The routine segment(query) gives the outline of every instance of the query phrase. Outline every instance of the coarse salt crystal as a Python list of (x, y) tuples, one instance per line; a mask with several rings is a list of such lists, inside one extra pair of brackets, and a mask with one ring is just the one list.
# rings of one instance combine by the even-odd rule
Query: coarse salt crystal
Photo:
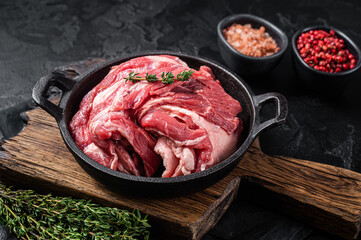
[(265, 27), (262, 26), (258, 29), (252, 28), (251, 24), (247, 24), (243, 25), (239, 24), (234, 24), (229, 27), (223, 30), (223, 34), (228, 43), (238, 51), (244, 54), (251, 56), (259, 57), (272, 55), (280, 50), (275, 41), (266, 31), (265, 33)]

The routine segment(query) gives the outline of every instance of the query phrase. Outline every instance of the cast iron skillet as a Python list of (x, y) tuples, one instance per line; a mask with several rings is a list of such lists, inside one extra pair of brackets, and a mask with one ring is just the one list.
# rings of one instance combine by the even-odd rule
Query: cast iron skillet
[[(280, 124), (284, 122), (287, 114), (287, 103), (285, 98), (281, 95), (277, 93), (268, 93), (256, 96), (252, 92), (245, 82), (239, 77), (230, 71), (218, 64), (200, 57), (179, 53), (164, 51), (156, 51), (131, 55), (112, 60), (92, 68), (88, 72), (74, 80), (57, 77), (40, 79), (33, 88), (33, 98), (37, 104), (45, 110), (55, 118), (58, 124), (61, 134), (66, 145), (77, 161), (83, 168), (87, 172), (96, 179), (102, 182), (111, 188), (122, 192), (140, 195), (154, 196), (165, 195), (178, 195), (193, 192), (207, 187), (215, 183), (221, 179), (231, 171), (236, 166), (255, 138), (259, 133), (267, 128)], [(241, 137), (239, 146), (235, 153), (222, 162), (206, 170), (190, 175), (170, 178), (152, 177), (142, 177), (125, 174), (110, 169), (96, 162), (86, 155), (75, 143), (69, 131), (68, 125), (74, 115), (78, 110), (79, 105), (84, 95), (87, 93), (103, 79), (109, 71), (111, 66), (116, 65), (136, 57), (148, 55), (159, 55), (161, 54), (172, 55), (177, 56), (184, 61), (191, 67), (197, 69), (203, 65), (209, 66), (226, 91), (241, 103), (243, 110), (240, 116), (244, 122), (244, 129)], [(260, 123), (260, 110), (263, 104), (270, 101), (276, 104), (276, 117)], [(59, 88), (63, 91), (62, 98), (57, 106), (45, 98), (45, 95), (50, 86), (55, 86)]]

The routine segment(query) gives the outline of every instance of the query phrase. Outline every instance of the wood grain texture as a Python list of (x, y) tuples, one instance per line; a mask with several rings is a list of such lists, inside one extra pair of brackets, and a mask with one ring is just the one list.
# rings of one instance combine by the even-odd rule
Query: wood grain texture
[(64, 144), (55, 121), (49, 114), (39, 108), (28, 112), (29, 120), (27, 127), (17, 136), (9, 140), (3, 145), (4, 151), (0, 151), (0, 179), (10, 184), (19, 184), (30, 188), (62, 195), (69, 195), (93, 200), (104, 205), (130, 209), (135, 208), (149, 215), (151, 222), (155, 229), (161, 230), (162, 235), (168, 237), (172, 235), (172, 239), (199, 239), (217, 222), (234, 198), (239, 185), (239, 179), (219, 183), (212, 187), (200, 192), (182, 197), (151, 199), (126, 196), (113, 192), (104, 185), (94, 180), (79, 166)]
[(263, 154), (257, 140), (252, 146), (235, 169), (225, 178), (216, 184), (202, 191), (181, 197), (151, 199), (126, 196), (115, 193), (102, 184), (96, 181), (84, 172), (67, 149), (62, 140), (55, 120), (44, 111), (39, 108), (28, 112), (29, 119), (28, 126), (17, 136), (4, 143), (0, 152), (0, 180), (10, 184), (16, 184), (43, 191), (63, 195), (69, 195), (93, 200), (107, 206), (115, 206), (128, 209), (135, 208), (149, 215), (154, 231), (160, 231), (162, 236), (166, 239), (200, 239), (221, 217), (237, 194), (241, 176), (250, 176), (243, 181), (252, 184), (241, 184), (241, 194), (257, 200), (262, 204), (280, 209), (284, 212), (303, 220), (312, 225), (347, 239), (355, 239), (358, 235), (360, 230), (361, 200), (361, 174), (328, 165), (291, 158), (270, 156)]

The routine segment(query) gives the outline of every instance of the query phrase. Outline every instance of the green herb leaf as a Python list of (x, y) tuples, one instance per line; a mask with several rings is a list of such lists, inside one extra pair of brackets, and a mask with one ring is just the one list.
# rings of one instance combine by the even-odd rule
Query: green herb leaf
[(150, 233), (148, 229), (150, 226), (145, 215), (145, 218), (136, 210), (132, 211), (122, 210), (116, 208), (104, 207), (82, 199), (75, 199), (68, 197), (55, 197), (51, 195), (41, 195), (29, 190), (22, 190), (14, 191), (0, 184), (0, 223), (5, 225), (20, 239), (122, 239), (132, 240), (139, 239), (149, 239)]
[(141, 74), (139, 73), (132, 72), (128, 75), (129, 76), (124, 78), (125, 82), (130, 81), (134, 83), (141, 81), (147, 81), (151, 83), (154, 82), (160, 81), (165, 84), (170, 84), (175, 82), (175, 80), (182, 81), (188, 81), (191, 77), (194, 72), (195, 71), (190, 70), (188, 71), (184, 70), (184, 71), (180, 73), (175, 77), (172, 72), (162, 72), (161, 74), (161, 78), (159, 78), (154, 74), (150, 74), (146, 73), (145, 77), (138, 76)]
[(191, 70), (187, 72), (185, 69), (184, 71), (180, 73), (177, 75), (177, 79), (180, 81), (188, 81), (191, 77), (194, 72), (195, 71), (191, 71)]

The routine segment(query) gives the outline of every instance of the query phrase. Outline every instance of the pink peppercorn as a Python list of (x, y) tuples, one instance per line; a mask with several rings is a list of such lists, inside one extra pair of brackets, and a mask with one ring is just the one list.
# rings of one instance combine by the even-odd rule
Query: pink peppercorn
[(337, 37), (335, 31), (331, 30), (327, 32), (323, 30), (310, 30), (310, 31), (303, 33), (298, 37), (297, 42), (297, 48), (303, 60), (311, 67), (317, 70), (331, 73), (335, 72), (339, 72), (346, 71), (355, 67), (356, 63), (356, 60), (353, 54), (350, 53), (348, 49), (345, 48), (344, 40)]

